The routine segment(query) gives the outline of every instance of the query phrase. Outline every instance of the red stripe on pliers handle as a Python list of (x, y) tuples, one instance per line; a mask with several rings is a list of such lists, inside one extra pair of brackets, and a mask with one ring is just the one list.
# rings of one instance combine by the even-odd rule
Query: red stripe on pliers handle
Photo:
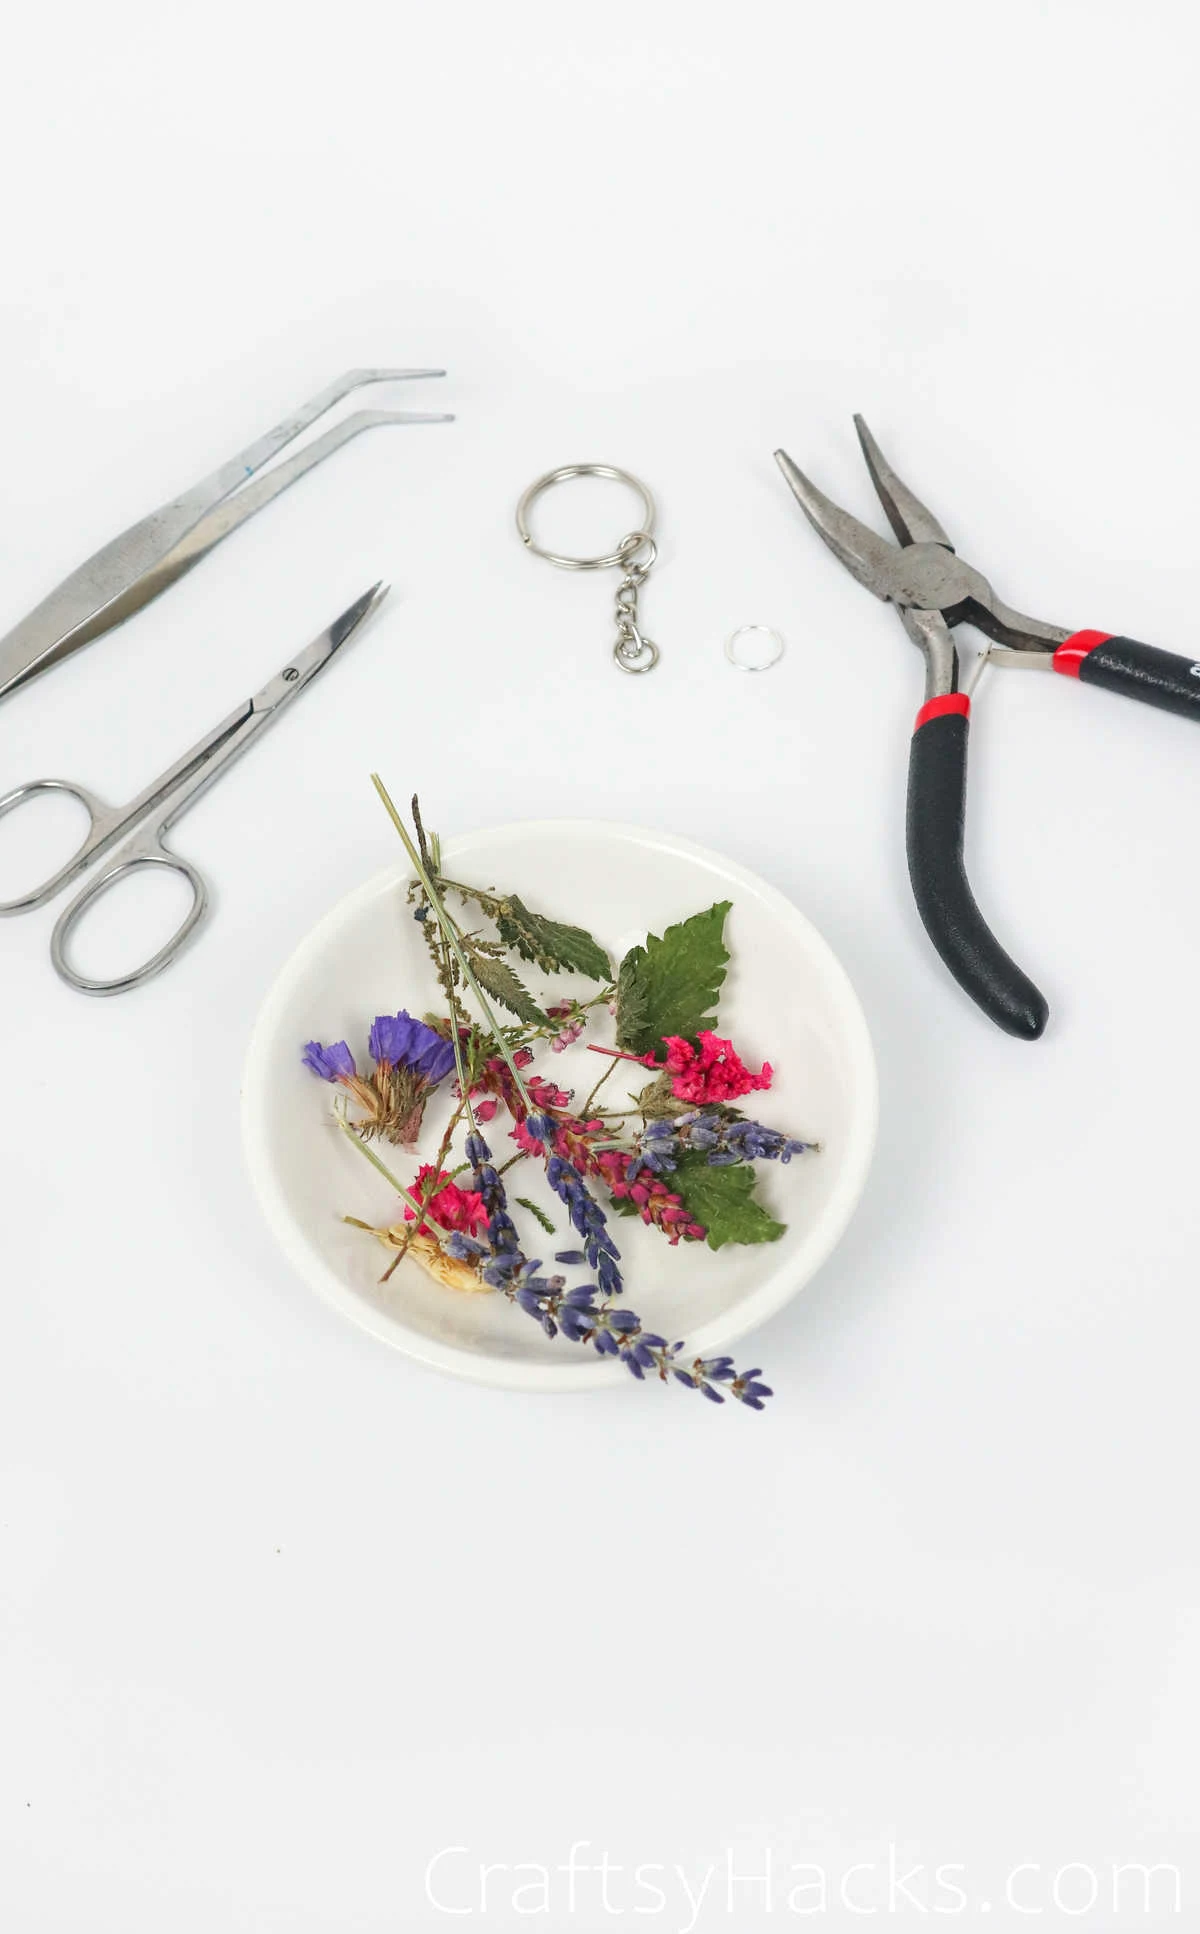
[(1055, 651), (1052, 661), (1052, 668), (1063, 675), (1079, 678), (1082, 661), (1093, 649), (1109, 640), (1114, 635), (1096, 630), (1082, 630), (1072, 635)]
[(969, 715), (970, 709), (970, 697), (961, 693), (953, 693), (933, 698), (926, 702), (919, 710), (915, 720), (914, 731), (918, 730), (931, 720), (948, 714)]

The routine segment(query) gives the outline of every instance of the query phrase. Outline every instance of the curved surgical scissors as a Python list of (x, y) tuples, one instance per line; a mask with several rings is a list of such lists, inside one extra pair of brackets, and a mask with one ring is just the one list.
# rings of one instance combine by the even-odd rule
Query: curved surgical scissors
[[(24, 913), (44, 905), (109, 850), (132, 828), (139, 828), (60, 914), (51, 937), (51, 960), (60, 977), (77, 991), (98, 996), (129, 991), (165, 969), (203, 921), (209, 905), (206, 883), (196, 867), (163, 844), (168, 830), (329, 663), (386, 594), (386, 585), (376, 584), (336, 619), (254, 696), (249, 698), (125, 806), (109, 806), (87, 788), (67, 779), (45, 778), (21, 783), (0, 797), (0, 819), (40, 794), (63, 793), (75, 798), (89, 815), (90, 829), (76, 852), (58, 871), (31, 892), (0, 905), (0, 916)], [(168, 941), (141, 966), (111, 979), (96, 979), (83, 974), (71, 964), (67, 945), (81, 918), (96, 900), (133, 872), (163, 867), (183, 877), (191, 888), (192, 903), (181, 924)], [(140, 824), (157, 810), (158, 816), (147, 827)]]

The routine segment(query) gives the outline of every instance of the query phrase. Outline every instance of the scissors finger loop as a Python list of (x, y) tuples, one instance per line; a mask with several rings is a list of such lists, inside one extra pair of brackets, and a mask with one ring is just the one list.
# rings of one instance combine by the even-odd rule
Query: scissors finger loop
[(55, 778), (45, 778), (22, 783), (0, 796), (0, 819), (39, 796), (58, 793), (72, 797), (82, 805), (89, 818), (88, 830), (78, 847), (61, 867), (43, 883), (22, 896), (0, 903), (0, 917), (34, 910), (54, 896), (69, 879), (84, 868), (104, 836), (112, 816), (111, 809), (88, 789), (71, 781)]
[[(202, 921), (208, 909), (208, 893), (203, 877), (188, 861), (168, 851), (158, 840), (142, 840), (126, 851), (82, 890), (59, 917), (51, 938), (51, 962), (62, 980), (76, 991), (98, 996), (117, 994), (137, 987), (158, 974), (171, 962)], [(178, 928), (163, 946), (140, 966), (110, 979), (98, 979), (81, 973), (68, 957), (68, 944), (82, 917), (102, 896), (136, 871), (161, 867), (181, 875), (192, 887), (192, 904)]]

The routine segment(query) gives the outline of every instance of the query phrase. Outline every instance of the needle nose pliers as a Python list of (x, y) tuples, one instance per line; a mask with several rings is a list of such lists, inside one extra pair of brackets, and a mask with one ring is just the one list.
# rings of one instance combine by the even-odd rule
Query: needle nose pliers
[(781, 449), (774, 454), (781, 471), (813, 527), (853, 577), (876, 596), (892, 603), (926, 661), (925, 700), (917, 714), (910, 750), (906, 837), (910, 877), (919, 914), (938, 954), (967, 993), (996, 1025), (1018, 1038), (1037, 1039), (1046, 1027), (1049, 1006), (1040, 991), (1001, 947), (978, 909), (966, 875), (963, 854), (966, 773), (970, 696), (959, 688), (960, 664), (952, 627), (968, 622), (992, 641), (978, 663), (1046, 668), (1200, 720), (1200, 662), (1097, 630), (1071, 631), (1027, 617), (1000, 601), (986, 578), (956, 554), (940, 523), (892, 469), (860, 415), (854, 417), (864, 458), (897, 543), (885, 540), (819, 491)]

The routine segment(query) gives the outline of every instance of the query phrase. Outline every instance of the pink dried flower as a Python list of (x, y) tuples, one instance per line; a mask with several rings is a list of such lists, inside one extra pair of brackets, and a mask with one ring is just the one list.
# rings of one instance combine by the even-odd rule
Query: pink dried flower
[[(426, 1204), (427, 1211), (435, 1220), (441, 1230), (458, 1230), (470, 1236), (487, 1224), (488, 1214), (481, 1195), (473, 1191), (462, 1190), (444, 1171), (437, 1176), (438, 1186)], [(423, 1164), (412, 1183), (412, 1194), (421, 1200), (428, 1178), (435, 1174), (432, 1164)], [(405, 1221), (416, 1221), (416, 1211), (407, 1205), (404, 1211)], [(423, 1221), (419, 1233), (432, 1234), (429, 1225)]]
[(731, 1043), (706, 1030), (698, 1034), (698, 1047), (679, 1036), (663, 1037), (667, 1053), (665, 1068), (672, 1077), (671, 1087), (676, 1097), (693, 1105), (733, 1102), (749, 1092), (770, 1088), (773, 1072), (770, 1064), (764, 1064), (757, 1075), (745, 1066)]

